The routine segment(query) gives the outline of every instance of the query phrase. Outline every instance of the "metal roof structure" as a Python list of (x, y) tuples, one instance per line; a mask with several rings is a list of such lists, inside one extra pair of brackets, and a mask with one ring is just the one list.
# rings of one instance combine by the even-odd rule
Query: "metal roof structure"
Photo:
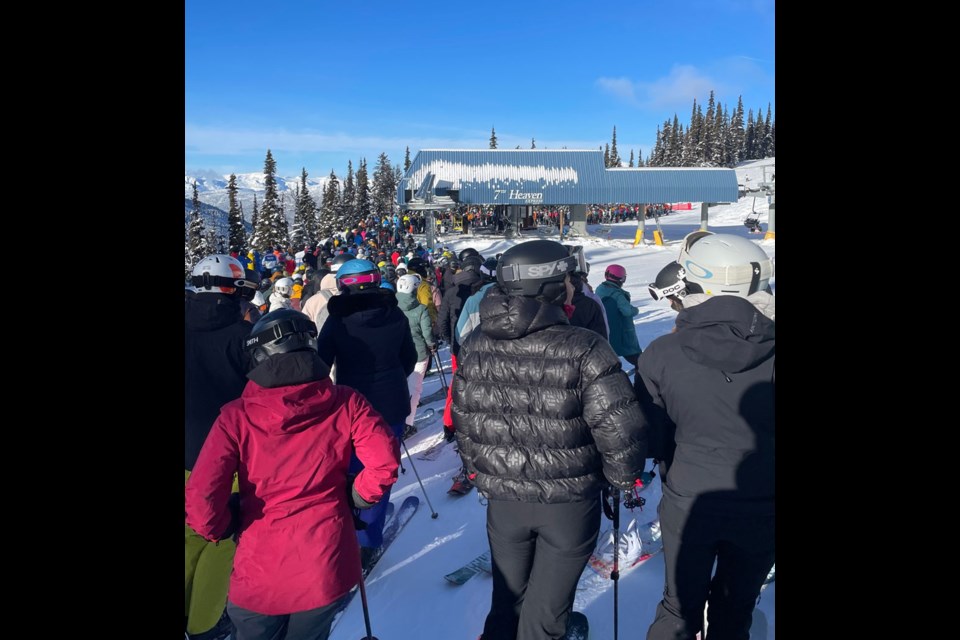
[(738, 201), (738, 187), (734, 169), (715, 168), (604, 168), (603, 153), (598, 150), (450, 150), (428, 149), (419, 151), (398, 187), (397, 202), (404, 209), (445, 209), (454, 203), (496, 205), (561, 205), (618, 203), (701, 202), (717, 203)]

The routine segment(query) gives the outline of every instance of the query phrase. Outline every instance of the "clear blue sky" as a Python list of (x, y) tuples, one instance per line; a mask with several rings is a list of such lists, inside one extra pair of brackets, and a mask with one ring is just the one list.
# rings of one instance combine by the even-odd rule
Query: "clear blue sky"
[(262, 171), (266, 148), (271, 148), (281, 176), (297, 175), (304, 165), (312, 177), (345, 176), (348, 161), (366, 157), (370, 171), (383, 151), (394, 165), (402, 163), (407, 145), (413, 158), (420, 148), (488, 148), (491, 127), (495, 127), (500, 149), (529, 148), (533, 137), (538, 148), (595, 149), (609, 142), (615, 125), (620, 156), (629, 160), (630, 150), (648, 156), (659, 124), (676, 113), (686, 126), (694, 97), (705, 106), (711, 88), (719, 101), (732, 108), (742, 94), (745, 110), (774, 107), (775, 43), (774, 0), (597, 0), (590, 2), (527, 0), (470, 2), (430, 1), (346, 3), (294, 0), (268, 3), (239, 0), (185, 0), (185, 169), (240, 173)]

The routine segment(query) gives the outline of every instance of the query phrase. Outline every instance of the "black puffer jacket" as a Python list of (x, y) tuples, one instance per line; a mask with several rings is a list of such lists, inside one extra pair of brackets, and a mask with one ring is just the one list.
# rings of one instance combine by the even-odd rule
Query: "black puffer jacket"
[(440, 338), (450, 344), (454, 355), (459, 356), (459, 343), (456, 328), (463, 306), (467, 299), (481, 287), (482, 281), (480, 274), (473, 271), (462, 271), (453, 276), (454, 286), (445, 289), (441, 306), (438, 312), (437, 323), (437, 333)]
[(468, 470), (476, 473), (477, 488), (492, 499), (550, 503), (560, 503), (594, 499), (608, 482), (627, 489), (643, 471), (648, 448), (638, 405), (629, 381), (609, 343), (594, 332), (569, 325), (561, 307), (518, 296), (506, 296), (498, 286), (491, 288), (480, 304), (480, 330), (471, 332), (461, 348), (453, 391), (452, 414), (461, 455)]
[(683, 310), (677, 317), (677, 331), (655, 339), (639, 358), (636, 387), (654, 441), (661, 442), (651, 453), (672, 460), (667, 474), (665, 493), (703, 511), (719, 513), (773, 514), (775, 503), (775, 427), (774, 394), (775, 324), (745, 299), (724, 294)]
[(185, 322), (184, 347), (185, 469), (192, 470), (204, 442), (223, 405), (239, 397), (247, 382), (249, 359), (243, 347), (253, 325), (242, 319), (239, 301), (218, 293), (196, 293), (188, 292), (185, 297)]

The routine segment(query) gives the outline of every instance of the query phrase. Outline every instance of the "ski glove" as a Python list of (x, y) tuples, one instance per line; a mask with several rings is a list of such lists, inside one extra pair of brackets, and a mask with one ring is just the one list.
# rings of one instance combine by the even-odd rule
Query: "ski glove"
[(347, 476), (347, 492), (350, 505), (355, 509), (368, 509), (374, 506), (377, 502), (369, 502), (362, 497), (356, 490), (354, 486), (355, 475), (351, 474)]

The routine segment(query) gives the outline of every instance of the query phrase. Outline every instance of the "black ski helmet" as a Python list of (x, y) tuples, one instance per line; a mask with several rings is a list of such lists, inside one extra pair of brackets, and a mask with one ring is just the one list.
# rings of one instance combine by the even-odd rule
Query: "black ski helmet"
[(541, 296), (548, 302), (554, 303), (562, 299), (565, 292), (564, 281), (566, 274), (576, 270), (577, 257), (568, 255), (568, 250), (558, 242), (550, 240), (536, 240), (516, 245), (501, 255), (497, 268), (497, 280), (500, 286), (508, 295), (529, 296)]
[(252, 301), (257, 292), (260, 290), (261, 277), (259, 273), (254, 270), (249, 269), (245, 269), (245, 277), (244, 279), (247, 284), (245, 286), (238, 289), (239, 295), (240, 298), (247, 301)]
[(340, 254), (334, 258), (331, 267), (331, 272), (335, 273), (339, 270), (340, 266), (347, 262), (356, 258), (357, 257), (347, 252), (345, 252)]
[(254, 326), (249, 337), (245, 341), (245, 349), (250, 353), (253, 367), (259, 365), (274, 355), (309, 349), (317, 351), (317, 325), (304, 313), (291, 309), (278, 309), (261, 317)]
[(458, 256), (459, 262), (463, 263), (466, 257), (471, 256), (481, 256), (481, 263), (482, 261), (482, 256), (475, 248), (469, 247), (460, 252)]
[(648, 284), (648, 290), (652, 298), (656, 300), (661, 300), (669, 296), (675, 296), (681, 299), (687, 295), (687, 283), (685, 280), (686, 273), (682, 266), (676, 262), (671, 262), (661, 269), (657, 275), (654, 283)]
[(473, 272), (479, 274), (484, 262), (483, 257), (478, 254), (476, 255), (469, 255), (461, 261), (461, 270), (465, 272)]

